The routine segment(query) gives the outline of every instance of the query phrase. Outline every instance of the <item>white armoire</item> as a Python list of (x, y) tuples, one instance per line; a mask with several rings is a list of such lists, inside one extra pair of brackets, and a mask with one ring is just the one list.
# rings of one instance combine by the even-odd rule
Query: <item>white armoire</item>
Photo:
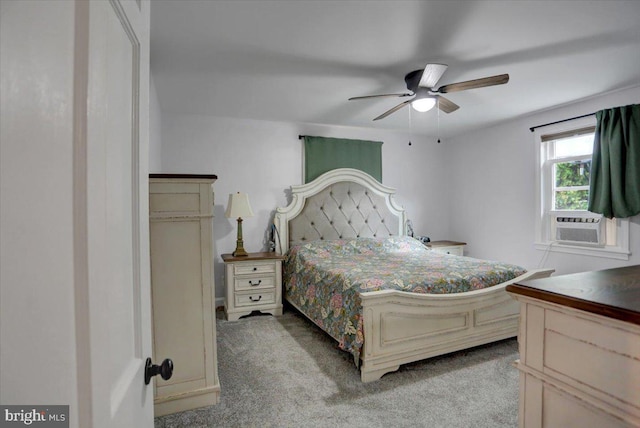
[(154, 399), (155, 416), (159, 416), (218, 403), (220, 391), (217, 369), (215, 300), (213, 266), (213, 233), (212, 228), (214, 197), (212, 185), (218, 177), (208, 175), (151, 174), (149, 184), (150, 240), (153, 341), (153, 358), (158, 364), (166, 358), (172, 359), (174, 368), (172, 377), (166, 381), (157, 376), (155, 380)]

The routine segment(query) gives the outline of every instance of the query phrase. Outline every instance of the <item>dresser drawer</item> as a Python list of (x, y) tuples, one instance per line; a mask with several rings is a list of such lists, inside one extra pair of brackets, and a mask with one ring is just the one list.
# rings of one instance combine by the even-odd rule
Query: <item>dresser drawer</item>
[(243, 262), (234, 264), (234, 275), (247, 275), (267, 273), (275, 273), (276, 267), (275, 263), (271, 262), (257, 262), (253, 263), (247, 262)]
[(235, 294), (235, 307), (252, 306), (275, 303), (276, 299), (276, 295), (275, 290), (271, 290), (264, 290), (264, 292), (260, 292), (248, 293), (244, 294), (238, 293)]
[(640, 374), (640, 341), (632, 340), (631, 329), (625, 330), (622, 323), (618, 328), (612, 328), (600, 322), (574, 317), (548, 309), (545, 312), (544, 347), (544, 371), (569, 384), (575, 384), (589, 387), (593, 393), (605, 392), (605, 400), (614, 397), (623, 402), (630, 403), (635, 407), (636, 411), (640, 410), (640, 389), (637, 384)]
[(254, 276), (248, 277), (244, 276), (240, 277), (236, 277), (234, 281), (234, 288), (236, 291), (253, 290), (258, 290), (268, 288), (275, 288), (275, 276), (271, 276)]

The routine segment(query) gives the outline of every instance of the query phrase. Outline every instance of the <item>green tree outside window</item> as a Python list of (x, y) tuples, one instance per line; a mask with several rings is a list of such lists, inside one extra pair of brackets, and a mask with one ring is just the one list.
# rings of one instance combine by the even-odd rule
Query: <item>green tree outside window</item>
[(554, 165), (555, 188), (554, 195), (554, 206), (556, 210), (586, 210), (588, 205), (589, 187), (588, 189), (591, 169), (591, 160), (585, 159), (585, 160), (566, 162), (559, 162)]

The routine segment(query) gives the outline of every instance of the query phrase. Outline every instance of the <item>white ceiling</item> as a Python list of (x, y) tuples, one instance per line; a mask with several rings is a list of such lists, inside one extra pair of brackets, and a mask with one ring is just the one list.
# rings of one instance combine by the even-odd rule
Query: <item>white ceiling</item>
[[(640, 85), (640, 0), (564, 1), (292, 1), (155, 0), (151, 6), (151, 66), (162, 111), (254, 119), (407, 130), (411, 119), (413, 133), (457, 135), (509, 119), (614, 90)], [(447, 98), (462, 107), (451, 114), (439, 114), (440, 132), (437, 111), (410, 114), (408, 106), (378, 122), (372, 119), (405, 99), (388, 98), (373, 100), (347, 101), (348, 97), (381, 93), (406, 92), (403, 75), (427, 63), (444, 63), (450, 65), (437, 86), (504, 73), (510, 74), (509, 84), (448, 94)]]

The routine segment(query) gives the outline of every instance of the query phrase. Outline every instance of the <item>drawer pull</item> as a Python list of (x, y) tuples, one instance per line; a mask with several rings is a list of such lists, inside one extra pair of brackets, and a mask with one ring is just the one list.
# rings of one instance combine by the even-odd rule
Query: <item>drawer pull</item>
[(253, 271), (257, 271), (257, 267), (253, 267)]
[(253, 283), (252, 279), (251, 281), (250, 279), (248, 282), (250, 286), (259, 286), (261, 284), (262, 280), (258, 280), (257, 283)]
[(249, 296), (249, 299), (253, 302), (257, 302), (261, 300), (262, 296), (261, 295), (256, 299), (254, 299), (253, 296)]

